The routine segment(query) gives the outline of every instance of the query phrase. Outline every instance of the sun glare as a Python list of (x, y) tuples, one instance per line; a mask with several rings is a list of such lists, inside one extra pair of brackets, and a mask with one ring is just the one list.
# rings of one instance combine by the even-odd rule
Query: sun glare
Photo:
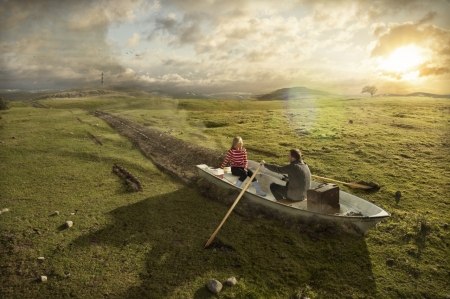
[(379, 68), (385, 71), (398, 73), (404, 79), (409, 80), (417, 78), (418, 72), (414, 67), (418, 66), (425, 61), (425, 57), (423, 55), (423, 50), (415, 45), (411, 45), (398, 48), (390, 54), (387, 58), (383, 59), (379, 62)]

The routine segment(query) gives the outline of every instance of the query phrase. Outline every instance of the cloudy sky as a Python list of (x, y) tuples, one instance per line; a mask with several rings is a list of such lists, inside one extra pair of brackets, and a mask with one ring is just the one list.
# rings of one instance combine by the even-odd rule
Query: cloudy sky
[(107, 85), (132, 85), (148, 89), (207, 92), (235, 91), (261, 93), (284, 87), (302, 86), (338, 93), (359, 93), (364, 85), (376, 85), (381, 93), (406, 93), (420, 91), (450, 95), (450, 0), (276, 0), (227, 0), (84, 0), (70, 1), (48, 0), (0, 0), (0, 89), (59, 89), (99, 85), (102, 71)]

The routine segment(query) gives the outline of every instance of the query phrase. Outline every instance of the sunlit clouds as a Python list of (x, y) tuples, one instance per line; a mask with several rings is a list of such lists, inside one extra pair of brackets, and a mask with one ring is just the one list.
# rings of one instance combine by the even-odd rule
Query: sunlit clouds
[(426, 59), (424, 55), (424, 50), (414, 45), (410, 45), (397, 48), (390, 54), (385, 58), (379, 58), (379, 68), (383, 74), (384, 70), (390, 74), (396, 74), (395, 79), (407, 80), (411, 80), (415, 79), (419, 76), (420, 72), (418, 68)]
[(261, 93), (284, 87), (301, 86), (338, 93), (358, 93), (363, 85), (376, 85), (381, 93), (419, 91), (450, 94), (450, 3), (446, 0), (419, 1), (415, 0), (387, 1), (350, 0), (332, 1), (319, 0), (241, 1), (127, 0), (33, 1), (29, 0), (13, 1), (0, 0), (0, 65), (0, 88), (21, 89), (67, 88), (98, 84), (101, 72), (105, 74), (105, 84), (134, 85), (146, 89), (179, 90), (199, 92), (213, 92), (234, 91)]

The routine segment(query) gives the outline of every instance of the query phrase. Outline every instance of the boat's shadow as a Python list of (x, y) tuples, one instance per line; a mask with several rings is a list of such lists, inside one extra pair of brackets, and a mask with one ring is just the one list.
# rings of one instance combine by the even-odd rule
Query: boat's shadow
[(145, 270), (140, 272), (141, 285), (131, 287), (121, 294), (109, 294), (109, 298), (181, 298), (184, 291), (194, 298), (216, 298), (206, 288), (207, 279), (215, 278), (224, 283), (229, 276), (236, 276), (242, 283), (232, 287), (224, 287), (223, 293), (235, 293), (236, 298), (244, 297), (258, 289), (268, 295), (279, 288), (297, 290), (308, 285), (323, 298), (336, 296), (336, 292), (361, 294), (365, 299), (375, 295), (375, 284), (372, 273), (372, 266), (364, 238), (354, 235), (335, 235), (317, 227), (306, 226), (297, 230), (283, 227), (281, 223), (260, 218), (244, 218), (233, 213), (217, 236), (228, 250), (204, 250), (203, 246), (229, 208), (212, 200), (199, 197), (192, 189), (183, 188), (174, 192), (156, 196), (110, 211), (114, 223), (102, 229), (82, 236), (73, 242), (76, 248), (93, 246), (111, 246), (122, 248), (129, 254), (129, 245), (147, 251), (141, 265), (136, 267)]

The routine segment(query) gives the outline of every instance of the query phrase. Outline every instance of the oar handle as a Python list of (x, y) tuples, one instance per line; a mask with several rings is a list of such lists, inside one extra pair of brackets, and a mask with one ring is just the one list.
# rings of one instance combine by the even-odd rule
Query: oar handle
[(345, 182), (344, 182), (328, 178), (318, 176), (314, 175), (311, 175), (312, 178), (320, 179), (325, 181), (338, 183), (346, 185), (344, 184), (348, 184)]
[(208, 247), (211, 243), (227, 219), (230, 214), (241, 198), (253, 180), (257, 173), (259, 171), (263, 164), (263, 162), (261, 162), (258, 167), (253, 174), (248, 182), (247, 182), (237, 198), (233, 204), (230, 208), (225, 216), (217, 228), (211, 236), (205, 245), (204, 248)]
[(359, 189), (366, 189), (366, 190), (374, 188), (371, 186), (369, 186), (356, 183), (348, 183), (332, 179), (318, 176), (314, 175), (311, 175), (312, 178), (320, 179), (325, 181), (342, 184), (349, 187)]

